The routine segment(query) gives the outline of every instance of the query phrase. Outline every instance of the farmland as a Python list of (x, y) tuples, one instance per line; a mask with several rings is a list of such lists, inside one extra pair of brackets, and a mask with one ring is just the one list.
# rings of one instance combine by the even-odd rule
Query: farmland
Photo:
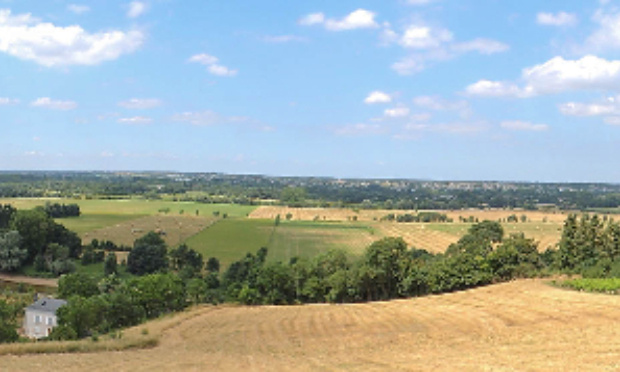
[(319, 253), (332, 249), (344, 249), (353, 254), (359, 254), (371, 243), (376, 239), (370, 228), (360, 225), (324, 223), (282, 222), (279, 226), (275, 226), (273, 220), (259, 219), (224, 219), (188, 239), (187, 245), (208, 257), (217, 257), (225, 267), (234, 261), (243, 257), (246, 252), (254, 252), (263, 247), (267, 247), (269, 251), (269, 260), (286, 262), (293, 257), (312, 257)]
[[(28, 370), (35, 366), (45, 365), (61, 370), (251, 370), (450, 370), (469, 371), (492, 370), (613, 370), (618, 369), (620, 325), (615, 321), (620, 315), (620, 297), (596, 295), (558, 289), (536, 280), (522, 280), (461, 292), (414, 299), (362, 304), (246, 307), (199, 307), (177, 316), (179, 323), (164, 330), (159, 345), (152, 349), (130, 350), (108, 353), (2, 356), (0, 362), (6, 371)], [(137, 328), (158, 328), (162, 322), (174, 323), (168, 320), (159, 320)]]
[(540, 251), (554, 247), (560, 238), (563, 223), (568, 213), (531, 211), (495, 210), (485, 210), (441, 211), (454, 221), (450, 223), (401, 223), (380, 221), (382, 217), (392, 213), (396, 214), (417, 213), (416, 211), (368, 210), (309, 208), (259, 207), (248, 216), (252, 218), (275, 218), (278, 214), (282, 217), (289, 215), (293, 221), (310, 223), (312, 221), (328, 221), (346, 223), (354, 225), (364, 226), (375, 231), (375, 236), (379, 238), (388, 236), (401, 237), (411, 246), (435, 253), (440, 253), (466, 233), (472, 223), (460, 222), (461, 219), (472, 218), (476, 220), (506, 220), (510, 215), (527, 216), (527, 222), (502, 222), (506, 235), (514, 233), (522, 233), (538, 242)]
[[(555, 211), (477, 210), (441, 211), (454, 221), (450, 223), (401, 223), (381, 221), (388, 214), (418, 213), (413, 211), (375, 210), (336, 208), (294, 208), (271, 206), (256, 207), (225, 204), (205, 204), (193, 202), (155, 201), (140, 199), (110, 200), (82, 200), (51, 198), (16, 198), (0, 200), (0, 204), (9, 203), (21, 209), (31, 208), (50, 202), (54, 203), (79, 204), (82, 213), (80, 217), (56, 219), (68, 228), (78, 233), (85, 243), (93, 239), (106, 240), (130, 246), (136, 238), (151, 230), (165, 231), (164, 239), (172, 247), (184, 242), (207, 257), (218, 257), (224, 266), (263, 246), (270, 249), (269, 259), (287, 261), (293, 256), (310, 257), (330, 249), (344, 249), (354, 255), (361, 253), (372, 241), (388, 236), (403, 237), (408, 245), (435, 253), (442, 252), (466, 233), (471, 224), (462, 221), (469, 218), (480, 220), (506, 220), (510, 215), (526, 216), (527, 222), (503, 222), (507, 234), (521, 232), (537, 241), (541, 251), (556, 245), (560, 238), (562, 225), (568, 213)], [(279, 214), (283, 223), (274, 230), (274, 220)]]

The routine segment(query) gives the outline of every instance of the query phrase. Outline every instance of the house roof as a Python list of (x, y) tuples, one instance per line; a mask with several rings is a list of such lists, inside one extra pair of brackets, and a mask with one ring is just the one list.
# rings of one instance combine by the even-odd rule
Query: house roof
[(67, 301), (59, 299), (41, 298), (26, 308), (26, 310), (40, 311), (45, 312), (54, 313), (54, 315), (59, 308), (67, 303)]

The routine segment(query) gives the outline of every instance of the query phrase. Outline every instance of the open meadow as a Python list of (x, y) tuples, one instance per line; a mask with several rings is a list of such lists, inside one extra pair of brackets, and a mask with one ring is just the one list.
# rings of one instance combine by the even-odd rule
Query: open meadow
[(139, 327), (154, 335), (163, 322), (167, 322), (156, 348), (95, 353), (0, 356), (2, 370), (16, 371), (44, 368), (67, 371), (142, 371), (209, 370), (227, 371), (248, 370), (342, 371), (349, 370), (385, 371), (438, 370), (453, 371), (512, 370), (549, 371), (571, 370), (588, 371), (617, 370), (620, 366), (620, 345), (616, 342), (620, 336), (620, 297), (577, 292), (552, 287), (539, 280), (520, 280), (461, 292), (413, 299), (361, 304), (330, 305), (236, 307), (224, 306), (195, 308), (174, 318), (155, 321)]

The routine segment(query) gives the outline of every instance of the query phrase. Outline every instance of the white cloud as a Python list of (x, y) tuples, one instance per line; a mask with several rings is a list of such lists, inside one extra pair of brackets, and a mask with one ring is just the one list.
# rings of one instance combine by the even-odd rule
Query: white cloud
[(298, 22), (300, 25), (309, 26), (319, 24), (323, 24), (325, 21), (325, 15), (322, 13), (313, 13), (305, 16), (301, 18)]
[(384, 110), (384, 116), (392, 118), (400, 118), (408, 116), (410, 113), (410, 109), (406, 107), (397, 107), (393, 108)]
[(558, 109), (563, 115), (572, 116), (595, 116), (615, 114), (620, 114), (620, 107), (616, 104), (588, 104), (573, 102), (569, 102), (558, 105)]
[(39, 98), (31, 103), (32, 106), (37, 107), (46, 108), (54, 110), (66, 111), (75, 109), (78, 106), (76, 102), (72, 101), (53, 100), (48, 97)]
[(366, 104), (387, 103), (391, 102), (392, 101), (392, 97), (388, 94), (380, 91), (373, 91), (366, 97), (364, 101)]
[(410, 25), (405, 31), (399, 41), (400, 45), (406, 48), (419, 49), (423, 49), (438, 48), (441, 44), (452, 41), (453, 36), (449, 30), (443, 29), (434, 29), (426, 26)]
[(538, 95), (559, 93), (569, 91), (594, 90), (616, 90), (620, 81), (620, 60), (609, 61), (595, 56), (590, 55), (577, 60), (566, 60), (561, 57), (556, 57), (542, 64), (522, 70), (522, 79), (525, 83), (522, 88), (514, 83), (482, 80), (467, 87), (466, 92), (472, 95), (489, 96), (509, 96), (523, 98)]
[(247, 122), (249, 119), (245, 117), (226, 117), (222, 116), (215, 112), (208, 110), (207, 111), (193, 112), (187, 112), (176, 114), (172, 117), (172, 120), (178, 122), (183, 122), (191, 124), (197, 126), (210, 126), (220, 124), (234, 123), (238, 123)]
[(369, 28), (378, 28), (379, 26), (375, 20), (376, 13), (363, 9), (357, 9), (341, 19), (327, 19), (323, 13), (312, 13), (301, 18), (298, 22), (301, 25), (307, 26), (318, 25), (323, 25), (328, 31), (340, 31)]
[(506, 82), (483, 80), (477, 82), (470, 85), (466, 88), (466, 93), (473, 96), (496, 97), (526, 97), (529, 95), (515, 84)]
[(85, 5), (79, 4), (69, 4), (67, 7), (68, 10), (76, 14), (82, 14), (90, 11), (90, 7)]
[(95, 33), (89, 33), (79, 26), (58, 27), (51, 23), (43, 23), (29, 14), (13, 15), (9, 9), (0, 9), (0, 51), (24, 60), (29, 60), (48, 67), (74, 65), (95, 65), (104, 61), (115, 60), (123, 54), (130, 53), (138, 49), (144, 41), (143, 33), (135, 30), (126, 32), (113, 30)]
[(523, 77), (536, 92), (543, 93), (550, 93), (561, 92), (571, 90), (587, 90), (610, 89), (616, 88), (620, 79), (620, 61), (610, 61), (594, 56), (590, 55), (577, 60), (566, 60), (561, 57), (556, 57), (543, 64), (523, 70)]
[(123, 124), (140, 125), (144, 125), (149, 124), (153, 122), (153, 119), (148, 117), (139, 116), (135, 116), (135, 117), (122, 118), (118, 119), (118, 122)]
[(207, 69), (211, 74), (219, 76), (227, 76), (229, 77), (236, 76), (238, 72), (237, 70), (228, 68), (228, 67), (218, 64), (219, 59), (217, 57), (206, 54), (198, 54), (190, 57), (188, 61), (192, 63), (198, 63), (207, 66)]
[(620, 96), (608, 97), (604, 100), (595, 103), (591, 103), (569, 102), (558, 105), (558, 109), (563, 115), (570, 116), (588, 117), (601, 116), (605, 116), (604, 121), (605, 123), (613, 125), (620, 125)]
[(20, 101), (17, 99), (13, 99), (4, 97), (0, 97), (0, 106), (10, 105), (14, 105), (19, 103)]
[(587, 37), (583, 44), (573, 47), (573, 52), (578, 55), (581, 55), (589, 53), (599, 53), (612, 50), (616, 50), (620, 48), (620, 11), (615, 7), (610, 7), (611, 12), (604, 8), (598, 10), (592, 18), (593, 22), (598, 24), (598, 28)]
[(433, 27), (418, 23), (408, 25), (401, 35), (394, 31), (389, 23), (385, 23), (380, 38), (383, 45), (397, 44), (411, 53), (391, 65), (391, 68), (401, 75), (410, 75), (422, 71), (431, 64), (456, 58), (463, 54), (473, 52), (488, 55), (507, 51), (510, 47), (506, 44), (492, 39), (478, 38), (464, 42), (455, 42), (452, 32), (448, 29)]
[(127, 17), (132, 18), (136, 18), (140, 16), (145, 13), (148, 9), (148, 5), (144, 2), (138, 1), (132, 1), (128, 6)]
[(237, 75), (237, 70), (229, 69), (228, 67), (221, 65), (215, 64), (211, 64), (213, 65), (208, 66), (208, 70), (211, 74), (219, 76), (228, 76), (232, 77)]
[(118, 105), (125, 108), (130, 109), (151, 109), (160, 106), (162, 103), (162, 101), (158, 99), (145, 99), (133, 98), (126, 101), (119, 102)]
[(577, 22), (577, 15), (570, 13), (563, 12), (551, 13), (542, 12), (538, 13), (536, 18), (538, 24), (544, 25), (555, 26), (574, 26)]
[(461, 53), (473, 52), (475, 51), (481, 54), (487, 55), (504, 52), (510, 48), (507, 44), (497, 41), (489, 39), (482, 38), (478, 38), (467, 42), (457, 43), (452, 46), (452, 50)]
[(549, 129), (548, 125), (544, 124), (535, 124), (528, 122), (515, 120), (517, 121), (503, 121), (500, 125), (503, 129), (515, 131), (545, 131)]
[(203, 53), (202, 54), (198, 54), (191, 57), (188, 61), (194, 63), (199, 63), (204, 65), (208, 65), (217, 63), (220, 60), (216, 57)]

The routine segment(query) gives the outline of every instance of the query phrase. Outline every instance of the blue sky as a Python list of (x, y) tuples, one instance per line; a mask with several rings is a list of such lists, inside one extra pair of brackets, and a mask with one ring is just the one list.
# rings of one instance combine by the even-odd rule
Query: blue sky
[(593, 181), (620, 182), (620, 9), (615, 1), (397, 0), (367, 1), (258, 1), (158, 0), (126, 1), (0, 0), (0, 168), (6, 170), (162, 170), (308, 176), (406, 178), (453, 180)]

